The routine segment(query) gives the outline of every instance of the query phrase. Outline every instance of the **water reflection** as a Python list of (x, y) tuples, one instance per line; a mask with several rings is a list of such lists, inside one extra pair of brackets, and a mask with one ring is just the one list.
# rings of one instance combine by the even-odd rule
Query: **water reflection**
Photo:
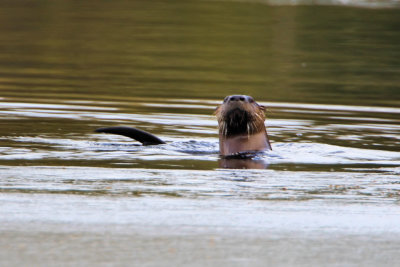
[[(283, 102), (323, 103), (372, 106), (399, 106), (399, 49), (397, 45), (400, 41), (398, 9), (359, 9), (334, 6), (274, 6), (244, 1), (192, 1), (188, 3), (179, 1), (150, 3), (145, 1), (125, 1), (82, 3), (58, 0), (56, 5), (43, 2), (27, 5), (22, 1), (11, 4), (2, 3), (0, 22), (0, 51), (1, 79), (0, 88), (3, 97), (19, 97), (33, 99), (99, 100), (108, 101), (128, 99), (132, 97), (183, 98), (199, 98), (218, 99), (224, 96), (243, 92), (260, 100)], [(399, 5), (393, 1), (380, 1), (381, 5), (388, 4)], [(374, 5), (379, 1), (362, 1)], [(344, 1), (349, 5), (357, 1)]]
[(246, 159), (235, 159), (229, 158), (231, 159), (219, 159), (219, 166), (220, 168), (233, 169), (267, 169), (269, 164), (264, 160), (260, 159), (250, 159), (252, 158)]

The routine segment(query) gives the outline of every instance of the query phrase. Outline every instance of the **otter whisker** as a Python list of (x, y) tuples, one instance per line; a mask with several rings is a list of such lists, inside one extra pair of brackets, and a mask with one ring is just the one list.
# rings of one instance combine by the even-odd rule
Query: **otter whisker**
[(262, 120), (264, 118), (261, 118), (260, 114), (256, 113), (253, 114), (259, 119)]
[(225, 136), (227, 136), (227, 126), (226, 122), (223, 122), (222, 127), (222, 134)]

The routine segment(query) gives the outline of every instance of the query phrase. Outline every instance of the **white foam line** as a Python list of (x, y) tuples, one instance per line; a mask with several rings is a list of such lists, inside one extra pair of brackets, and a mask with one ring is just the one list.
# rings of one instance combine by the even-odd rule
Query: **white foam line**
[[(312, 1), (308, 0), (229, 0), (232, 2), (256, 3), (264, 4), (274, 6), (287, 6), (310, 5), (333, 6), (345, 6), (363, 8), (394, 8), (399, 7), (399, 2), (396, 0), (388, 1), (380, 0), (382, 1), (364, 0), (316, 0)], [(226, 2), (227, 0), (213, 0), (216, 1), (222, 1)]]
[(148, 103), (143, 103), (140, 105), (144, 106), (151, 107), (172, 108), (187, 108), (194, 109), (192, 108), (203, 109), (214, 109), (215, 107), (203, 105), (199, 105), (181, 104), (166, 104)]
[(363, 112), (369, 112), (390, 113), (400, 113), (400, 108), (379, 107), (357, 106), (350, 106), (322, 104), (317, 104), (295, 103), (290, 103), (264, 102), (266, 103), (261, 102), (259, 103), (265, 105), (268, 107), (281, 107), (288, 108), (286, 107), (303, 109), (324, 110), (335, 110), (340, 111)]
[[(257, 102), (268, 107), (286, 108), (301, 109), (321, 110), (336, 111), (366, 112), (392, 113), (400, 113), (400, 108), (388, 107), (382, 107), (360, 106), (341, 105), (323, 104), (315, 104), (299, 103), (277, 102)], [(220, 99), (219, 101), (213, 100), (200, 100), (202, 99), (197, 100), (177, 99), (171, 99), (170, 102), (198, 103), (219, 105), (223, 102)], [(189, 104), (182, 106), (186, 108), (192, 106)], [(206, 109), (211, 107), (205, 106)], [(176, 107), (180, 107), (177, 104)], [(201, 105), (198, 105), (200, 109)], [(192, 105), (196, 107), (197, 105)]]
[(117, 110), (116, 108), (104, 107), (93, 107), (78, 105), (71, 105), (51, 104), (32, 103), (28, 103), (8, 102), (0, 102), (0, 108), (31, 108), (52, 109), (67, 109), (88, 110)]

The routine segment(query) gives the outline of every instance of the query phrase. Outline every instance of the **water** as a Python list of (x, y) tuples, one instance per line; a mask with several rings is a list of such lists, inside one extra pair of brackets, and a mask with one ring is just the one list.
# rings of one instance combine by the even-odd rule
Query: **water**
[[(333, 1), (319, 5), (279, 5), (274, 1), (112, 1), (83, 2), (58, 0), (37, 2), (4, 2), (0, 4), (0, 245), (0, 262), (6, 266), (37, 265), (116, 265), (161, 266), (168, 262), (175, 266), (263, 266), (267, 265), (300, 266), (393, 266), (399, 261), (400, 213), (400, 77), (400, 19), (397, 1)], [(217, 124), (213, 112), (227, 94), (250, 94), (267, 107), (267, 129), (274, 149), (252, 160), (221, 160), (218, 155)], [(153, 133), (166, 141), (165, 145), (143, 147), (126, 137), (94, 133), (95, 128), (118, 125), (136, 127)]]

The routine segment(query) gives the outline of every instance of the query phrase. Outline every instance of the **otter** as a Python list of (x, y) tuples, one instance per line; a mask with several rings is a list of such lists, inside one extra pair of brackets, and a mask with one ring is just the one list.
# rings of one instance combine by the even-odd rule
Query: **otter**
[(242, 95), (232, 95), (226, 97), (221, 105), (217, 108), (215, 113), (218, 121), (219, 129), (219, 139), (220, 155), (225, 157), (230, 156), (250, 155), (250, 154), (268, 150), (272, 150), (269, 140), (264, 122), (265, 120), (265, 107), (256, 103), (254, 99), (250, 96)]
[[(232, 95), (226, 97), (221, 105), (216, 108), (215, 114), (218, 120), (220, 156), (224, 158), (246, 158), (251, 157), (260, 152), (268, 150), (272, 150), (264, 123), (265, 119), (265, 107), (257, 103), (251, 96), (241, 95)], [(129, 137), (138, 141), (145, 145), (151, 145), (166, 144), (163, 140), (147, 132), (135, 128), (118, 126), (120, 127), (109, 127), (96, 129), (95, 132), (117, 134)]]

